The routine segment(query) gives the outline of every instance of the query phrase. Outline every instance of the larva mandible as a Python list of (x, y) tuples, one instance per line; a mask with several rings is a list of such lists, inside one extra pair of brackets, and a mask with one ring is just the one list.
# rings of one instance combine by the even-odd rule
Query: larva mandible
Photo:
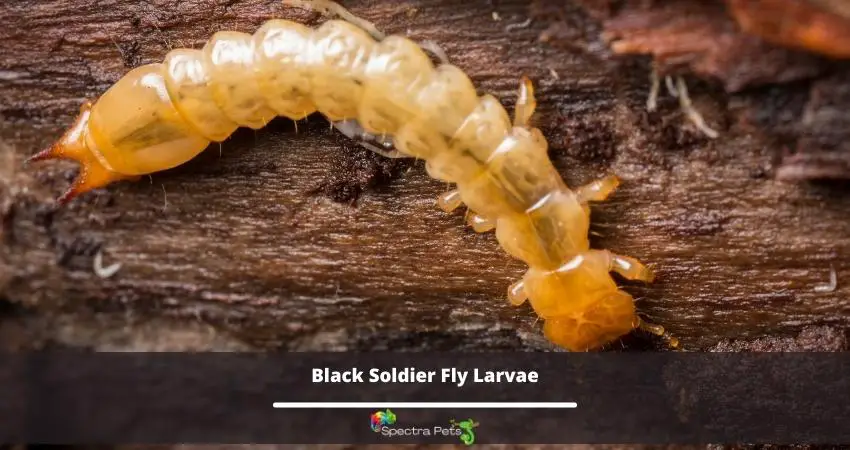
[(175, 49), (168, 53), (163, 63), (143, 65), (130, 71), (92, 104), (86, 102), (75, 122), (55, 144), (32, 157), (30, 161), (63, 158), (79, 161), (82, 170), (72, 186), (59, 200), (60, 205), (81, 193), (122, 180), (175, 167), (195, 157), (212, 142), (222, 142), (240, 126), (260, 129), (277, 115), (299, 120), (317, 111), (333, 122), (359, 127), (376, 136), (391, 136), (393, 145), (401, 154), (424, 159), (429, 176), (458, 185), (457, 189), (441, 196), (437, 203), (447, 212), (466, 204), (470, 210), (469, 222), (478, 233), (493, 230), (504, 251), (528, 264), (528, 272), (507, 290), (511, 304), (520, 305), (527, 300), (544, 322), (545, 337), (572, 352), (598, 348), (638, 327), (666, 337), (674, 348), (678, 343), (659, 326), (645, 323), (636, 315), (633, 297), (619, 289), (609, 272), (615, 271), (627, 279), (651, 282), (654, 274), (639, 261), (604, 250), (589, 249), (589, 202), (604, 200), (620, 183), (614, 175), (570, 191), (547, 156), (548, 144), (540, 130), (529, 125), (537, 103), (530, 80), (522, 77), (513, 120), (493, 95), (478, 96), (472, 82), (459, 68), (445, 62), (435, 65), (417, 44), (402, 36), (384, 36), (375, 27), (328, 0), (312, 0), (309, 5), (344, 18), (326, 22), (314, 30), (290, 20), (269, 20), (252, 35), (229, 31), (217, 32), (201, 50)]

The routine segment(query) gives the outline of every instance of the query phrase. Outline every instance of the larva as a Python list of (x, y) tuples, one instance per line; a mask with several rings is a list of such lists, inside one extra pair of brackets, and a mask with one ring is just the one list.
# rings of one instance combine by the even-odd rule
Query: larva
[(620, 183), (614, 175), (570, 191), (547, 156), (548, 144), (541, 131), (529, 125), (536, 105), (532, 83), (523, 76), (512, 122), (501, 103), (491, 95), (479, 96), (469, 78), (457, 67), (445, 62), (435, 65), (423, 49), (404, 36), (384, 36), (371, 25), (328, 0), (309, 2), (346, 19), (327, 21), (315, 30), (288, 20), (269, 20), (252, 35), (229, 31), (217, 32), (201, 50), (174, 49), (161, 62), (133, 69), (92, 104), (86, 103), (75, 122), (55, 144), (32, 157), (30, 161), (64, 157), (81, 163), (80, 175), (58, 202), (65, 203), (76, 195), (111, 183), (175, 167), (195, 157), (212, 142), (222, 142), (239, 127), (261, 128), (277, 115), (299, 120), (317, 111), (333, 122), (351, 125), (347, 129), (390, 138), (399, 153), (425, 160), (429, 176), (458, 185), (457, 189), (441, 196), (437, 203), (447, 212), (467, 204), (470, 223), (478, 233), (493, 230), (503, 250), (530, 266), (523, 278), (508, 288), (509, 302), (518, 306), (528, 301), (544, 322), (544, 335), (552, 342), (574, 352), (598, 348), (638, 327), (666, 337), (663, 328), (640, 321), (631, 296), (616, 286), (611, 270), (630, 280), (652, 281), (653, 273), (636, 259), (589, 247), (589, 202), (604, 200)]

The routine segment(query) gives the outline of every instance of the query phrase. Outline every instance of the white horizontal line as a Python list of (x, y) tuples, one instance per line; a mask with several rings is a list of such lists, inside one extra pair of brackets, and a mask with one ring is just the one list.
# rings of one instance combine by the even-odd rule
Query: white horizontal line
[(442, 409), (457, 408), (480, 409), (554, 409), (577, 408), (577, 402), (274, 402), (272, 407), (284, 409), (355, 409), (359, 408), (368, 409), (383, 409), (387, 408), (404, 409)]

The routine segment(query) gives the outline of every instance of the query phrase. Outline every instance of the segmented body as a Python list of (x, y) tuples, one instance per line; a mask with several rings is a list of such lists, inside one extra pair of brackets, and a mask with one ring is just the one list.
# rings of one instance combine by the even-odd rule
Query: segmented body
[(530, 83), (523, 84), (513, 125), (504, 107), (491, 95), (478, 96), (470, 79), (458, 68), (449, 64), (435, 65), (422, 49), (407, 38), (393, 35), (377, 41), (369, 33), (347, 21), (330, 20), (314, 30), (290, 20), (270, 20), (252, 35), (231, 31), (217, 32), (201, 50), (177, 49), (170, 52), (162, 64), (149, 64), (130, 71), (91, 106), (86, 106), (75, 124), (56, 145), (33, 158), (68, 157), (84, 163), (80, 179), (64, 198), (111, 182), (167, 169), (188, 161), (214, 142), (223, 141), (239, 127), (261, 128), (277, 115), (299, 120), (317, 111), (332, 121), (356, 120), (368, 134), (389, 136), (400, 153), (425, 160), (428, 173), (435, 178), (457, 184), (458, 189), (440, 198), (441, 206), (449, 211), (464, 202), (473, 212), (469, 222), (480, 232), (495, 228), (498, 242), (511, 255), (526, 262), (530, 268), (521, 281), (509, 288), (509, 298), (517, 305), (528, 299), (542, 320), (547, 338), (575, 352), (596, 348), (624, 334), (640, 324), (630, 295), (619, 289), (609, 273), (612, 269), (631, 279), (650, 281), (653, 274), (636, 260), (588, 247), (589, 201), (602, 200), (617, 186), (613, 176), (571, 192), (547, 157), (547, 142), (540, 131), (527, 125), (535, 106)]

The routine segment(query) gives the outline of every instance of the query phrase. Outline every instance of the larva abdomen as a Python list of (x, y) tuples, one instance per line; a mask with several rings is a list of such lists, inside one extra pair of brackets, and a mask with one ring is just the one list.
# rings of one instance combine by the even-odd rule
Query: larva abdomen
[(254, 53), (256, 69), (254, 75), (267, 102), (280, 115), (295, 120), (300, 120), (316, 111), (316, 107), (310, 96), (310, 81), (309, 66), (307, 58), (310, 41), (313, 31), (304, 25), (286, 20), (272, 20), (265, 23), (254, 35)]
[(203, 52), (199, 50), (185, 49), (178, 49), (170, 52), (166, 57), (163, 64), (166, 73), (165, 80), (170, 97), (173, 101), (175, 106), (185, 119), (190, 123), (208, 140), (219, 142), (224, 140), (234, 132), (239, 125), (222, 112), (215, 102), (210, 84), (210, 73), (205, 64)]
[(332, 122), (357, 117), (359, 107), (363, 94), (369, 57), (377, 44), (366, 32), (349, 23), (341, 21), (327, 21), (314, 32), (308, 52), (308, 64), (311, 70), (310, 91), (312, 99), (318, 110)]
[(267, 105), (255, 76), (256, 71), (254, 42), (251, 35), (245, 33), (229, 31), (223, 31), (215, 34), (203, 48), (205, 67), (209, 72), (209, 86), (214, 102), (226, 116), (241, 126), (257, 129), (262, 128), (278, 114)]
[[(402, 128), (412, 127), (417, 128), (428, 119), (417, 119), (420, 109), (416, 94), (426, 85), (432, 81), (433, 64), (430, 59), (418, 46), (408, 39), (396, 36), (389, 36), (380, 42), (374, 49), (367, 67), (367, 81), (358, 111), (358, 120), (366, 131), (376, 134), (390, 134), (399, 137)], [(424, 154), (404, 151), (410, 155), (424, 158)]]
[[(295, 22), (276, 20), (268, 23), (253, 36), (236, 32), (218, 32), (201, 50), (177, 49), (167, 55), (163, 64), (149, 64), (130, 71), (101, 97), (91, 110), (89, 146), (107, 172), (115, 172), (114, 179), (122, 175), (140, 175), (174, 167), (188, 161), (206, 148), (211, 141), (223, 141), (240, 126), (259, 129), (279, 114), (299, 119), (319, 109), (330, 118), (356, 114), (361, 90), (337, 82), (352, 79), (352, 72), (358, 69), (357, 58), (347, 58), (347, 52), (363, 52), (363, 42), (374, 44), (369, 36), (347, 23), (335, 21), (327, 22), (315, 32)], [(350, 65), (350, 70), (340, 75), (340, 66)], [(361, 66), (365, 66), (365, 59), (360, 57)]]
[(252, 36), (244, 33), (224, 31), (216, 33), (200, 51), (180, 49), (171, 52), (166, 56), (167, 80), (172, 98), (179, 110), (185, 114), (188, 121), (197, 125), (200, 130), (208, 130), (210, 140), (222, 141), (240, 126), (260, 129), (276, 116), (285, 115), (295, 118), (301, 118), (315, 111), (316, 107), (306, 93), (310, 92), (310, 78), (306, 71), (309, 66), (307, 58), (313, 32), (302, 25), (292, 22), (276, 20), (267, 23)]

